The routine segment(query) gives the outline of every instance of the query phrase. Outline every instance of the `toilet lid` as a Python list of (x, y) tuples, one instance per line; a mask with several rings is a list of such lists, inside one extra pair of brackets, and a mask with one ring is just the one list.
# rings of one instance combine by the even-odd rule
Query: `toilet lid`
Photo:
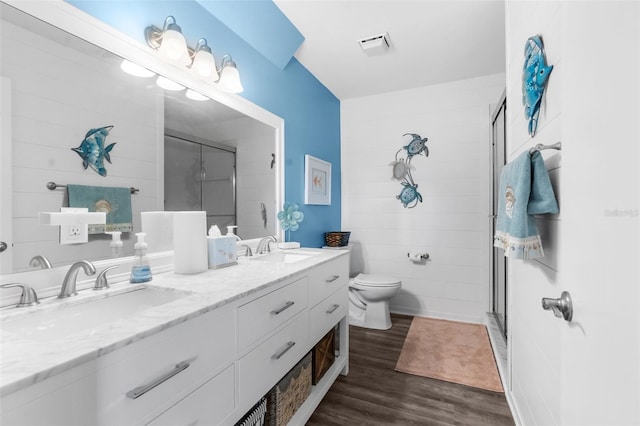
[(396, 286), (402, 282), (396, 278), (385, 276), (369, 274), (363, 274), (361, 273), (354, 278), (354, 283), (374, 287), (381, 287)]

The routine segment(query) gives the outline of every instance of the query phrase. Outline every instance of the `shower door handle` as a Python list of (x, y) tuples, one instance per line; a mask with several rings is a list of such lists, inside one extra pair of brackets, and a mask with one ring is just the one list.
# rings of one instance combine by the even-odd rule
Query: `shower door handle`
[(548, 298), (542, 298), (542, 306), (544, 310), (552, 310), (555, 316), (559, 318), (563, 318), (569, 322), (572, 320), (573, 311), (572, 302), (569, 292), (563, 291), (560, 298), (556, 299)]

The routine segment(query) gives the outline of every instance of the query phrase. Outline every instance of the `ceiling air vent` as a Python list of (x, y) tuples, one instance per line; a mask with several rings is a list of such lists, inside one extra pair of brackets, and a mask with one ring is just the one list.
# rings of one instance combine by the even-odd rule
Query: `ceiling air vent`
[(381, 34), (369, 37), (359, 40), (359, 43), (364, 52), (369, 56), (380, 55), (386, 53), (390, 46), (388, 33), (385, 32)]

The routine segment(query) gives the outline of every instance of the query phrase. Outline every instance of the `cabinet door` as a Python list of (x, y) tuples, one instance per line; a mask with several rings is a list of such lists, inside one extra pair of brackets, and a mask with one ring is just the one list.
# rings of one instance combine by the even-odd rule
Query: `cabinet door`
[(216, 425), (221, 423), (235, 408), (235, 381), (234, 366), (230, 365), (227, 369), (179, 402), (164, 413), (149, 423), (148, 426), (177, 426)]
[(65, 371), (28, 387), (2, 397), (0, 415), (0, 425), (23, 426), (79, 426), (94, 425), (98, 423), (97, 411), (100, 401), (97, 397), (95, 365), (93, 360), (70, 370)]

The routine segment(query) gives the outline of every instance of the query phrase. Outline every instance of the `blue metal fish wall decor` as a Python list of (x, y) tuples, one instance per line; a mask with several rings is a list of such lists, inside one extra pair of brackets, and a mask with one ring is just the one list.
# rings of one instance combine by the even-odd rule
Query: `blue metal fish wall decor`
[(83, 159), (83, 167), (86, 171), (88, 165), (99, 174), (102, 176), (107, 176), (107, 171), (104, 166), (104, 158), (111, 164), (110, 153), (115, 145), (115, 142), (105, 147), (105, 140), (113, 126), (113, 125), (89, 130), (84, 139), (78, 148), (71, 148)]
[(537, 129), (539, 113), (542, 99), (547, 81), (553, 69), (553, 65), (547, 65), (542, 39), (540, 35), (529, 37), (525, 45), (524, 53), (525, 59), (523, 67), (522, 84), (522, 99), (525, 110), (525, 116), (528, 120), (528, 132), (531, 137), (534, 137)]

